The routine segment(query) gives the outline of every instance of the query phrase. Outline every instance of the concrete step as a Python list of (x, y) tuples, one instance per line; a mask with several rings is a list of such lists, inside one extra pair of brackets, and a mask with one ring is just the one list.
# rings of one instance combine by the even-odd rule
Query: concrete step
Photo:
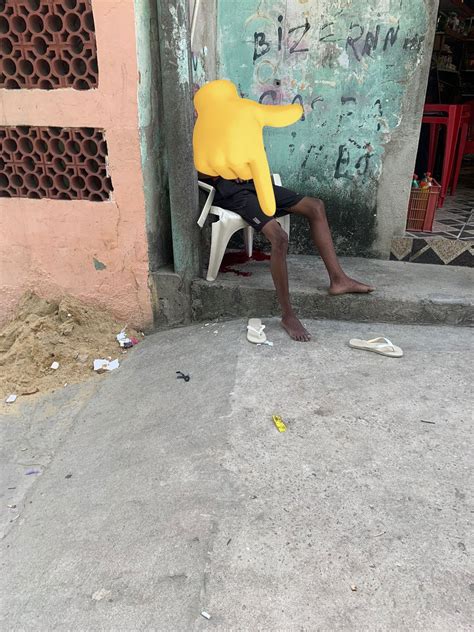
[[(348, 295), (332, 297), (327, 294), (327, 274), (320, 257), (296, 255), (288, 257), (291, 299), (297, 312), (302, 318), (316, 318), (388, 323), (470, 325), (474, 324), (474, 270), (470, 268), (433, 265), (418, 265), (410, 263), (358, 258), (341, 258), (343, 268), (351, 277), (376, 285), (377, 291), (370, 295)], [(280, 313), (270, 273), (269, 262), (250, 261), (235, 268), (252, 274), (248, 277), (238, 276), (232, 273), (221, 273), (215, 281), (210, 283), (202, 279), (195, 280), (192, 285), (193, 315), (196, 320), (207, 320), (221, 317), (276, 316)]]

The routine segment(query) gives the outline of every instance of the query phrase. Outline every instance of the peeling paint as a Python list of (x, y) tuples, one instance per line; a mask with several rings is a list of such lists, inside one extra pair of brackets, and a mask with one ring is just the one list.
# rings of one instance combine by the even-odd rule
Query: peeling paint
[[(233, 80), (248, 97), (266, 103), (303, 103), (305, 117), (291, 129), (266, 129), (265, 134), (266, 147), (272, 170), (281, 174), (285, 185), (326, 200), (336, 237), (343, 251), (354, 254), (369, 250), (374, 237), (377, 189), (383, 166), (385, 147), (402, 120), (403, 103), (415, 72), (422, 59), (427, 21), (427, 9), (421, 0), (409, 5), (398, 0), (368, 0), (364, 3), (345, 0), (321, 0), (302, 7), (300, 0), (277, 0), (263, 3), (256, 0), (240, 0), (240, 3), (218, 2), (218, 55), (220, 62), (220, 76)], [(322, 152), (311, 149), (322, 146)], [(309, 242), (306, 234), (301, 242)]]
[(100, 271), (106, 269), (107, 266), (102, 262), (97, 259), (98, 258), (93, 257), (93, 263), (96, 270)]
[(178, 76), (178, 80), (181, 85), (189, 84), (189, 71), (187, 33), (186, 26), (183, 22), (179, 20), (175, 6), (170, 6), (169, 10), (172, 17), (173, 25), (173, 35), (172, 40), (177, 47), (176, 52)]
[[(303, 5), (299, 0), (275, 0), (271, 2), (241, 0), (237, 3), (222, 1), (218, 3), (218, 55), (220, 62), (219, 76), (233, 80), (249, 98), (273, 104), (301, 102), (305, 111), (304, 118), (290, 129), (266, 129), (265, 134), (266, 147), (272, 170), (281, 173), (284, 184), (327, 201), (333, 227), (342, 250), (353, 253), (369, 250), (375, 233), (375, 218), (378, 181), (382, 173), (385, 147), (402, 120), (403, 103), (409, 89), (415, 90), (413, 79), (422, 57), (427, 29), (427, 9), (421, 0), (414, 6), (395, 0), (368, 0), (362, 3), (343, 0), (321, 0)], [(322, 151), (310, 150), (322, 146)]]

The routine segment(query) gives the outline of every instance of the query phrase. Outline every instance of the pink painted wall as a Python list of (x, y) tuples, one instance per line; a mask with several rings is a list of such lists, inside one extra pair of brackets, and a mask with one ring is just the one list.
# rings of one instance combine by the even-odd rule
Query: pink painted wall
[[(138, 73), (136, 63), (134, 8), (132, 0), (92, 0), (98, 50), (99, 84), (98, 90), (78, 91), (71, 89), (49, 90), (0, 90), (0, 125), (46, 125), (64, 127), (95, 127), (104, 129), (108, 146), (109, 167), (114, 189), (112, 202), (67, 201), (44, 199), (0, 198), (0, 321), (6, 320), (24, 291), (31, 288), (44, 297), (56, 298), (69, 293), (89, 303), (101, 306), (130, 324), (147, 328), (153, 322), (148, 284), (148, 262), (145, 226), (145, 206), (143, 194), (138, 132), (137, 89)], [(94, 256), (107, 267), (96, 271), (93, 261)]]

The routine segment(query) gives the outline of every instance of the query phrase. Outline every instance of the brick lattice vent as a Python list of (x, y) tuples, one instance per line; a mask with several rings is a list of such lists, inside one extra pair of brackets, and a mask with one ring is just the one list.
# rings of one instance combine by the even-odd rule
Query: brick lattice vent
[(14, 89), (33, 88), (45, 89), (70, 88), (81, 90), (96, 88), (98, 84), (98, 70), (95, 31), (91, 0), (0, 0), (0, 88)]
[(103, 130), (91, 128), (71, 128), (19, 126), (17, 127), (0, 127), (0, 197), (49, 198), (53, 199), (103, 201), (109, 200), (113, 189), (107, 168), (107, 147)]

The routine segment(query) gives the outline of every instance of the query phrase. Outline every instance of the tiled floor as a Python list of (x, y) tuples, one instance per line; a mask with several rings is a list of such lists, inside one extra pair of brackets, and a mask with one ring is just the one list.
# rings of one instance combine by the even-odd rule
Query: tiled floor
[(474, 267), (474, 163), (472, 161), (463, 167), (457, 191), (455, 196), (448, 196), (445, 200), (444, 206), (436, 211), (432, 232), (421, 232), (407, 231), (403, 237), (394, 237), (392, 241), (390, 259), (415, 263), (440, 264), (445, 265)]
[(415, 232), (407, 231), (407, 236), (419, 238), (444, 238), (462, 240), (474, 240), (474, 188), (467, 187), (465, 184), (457, 189), (456, 196), (448, 196), (445, 200), (444, 206), (436, 211), (432, 232)]

